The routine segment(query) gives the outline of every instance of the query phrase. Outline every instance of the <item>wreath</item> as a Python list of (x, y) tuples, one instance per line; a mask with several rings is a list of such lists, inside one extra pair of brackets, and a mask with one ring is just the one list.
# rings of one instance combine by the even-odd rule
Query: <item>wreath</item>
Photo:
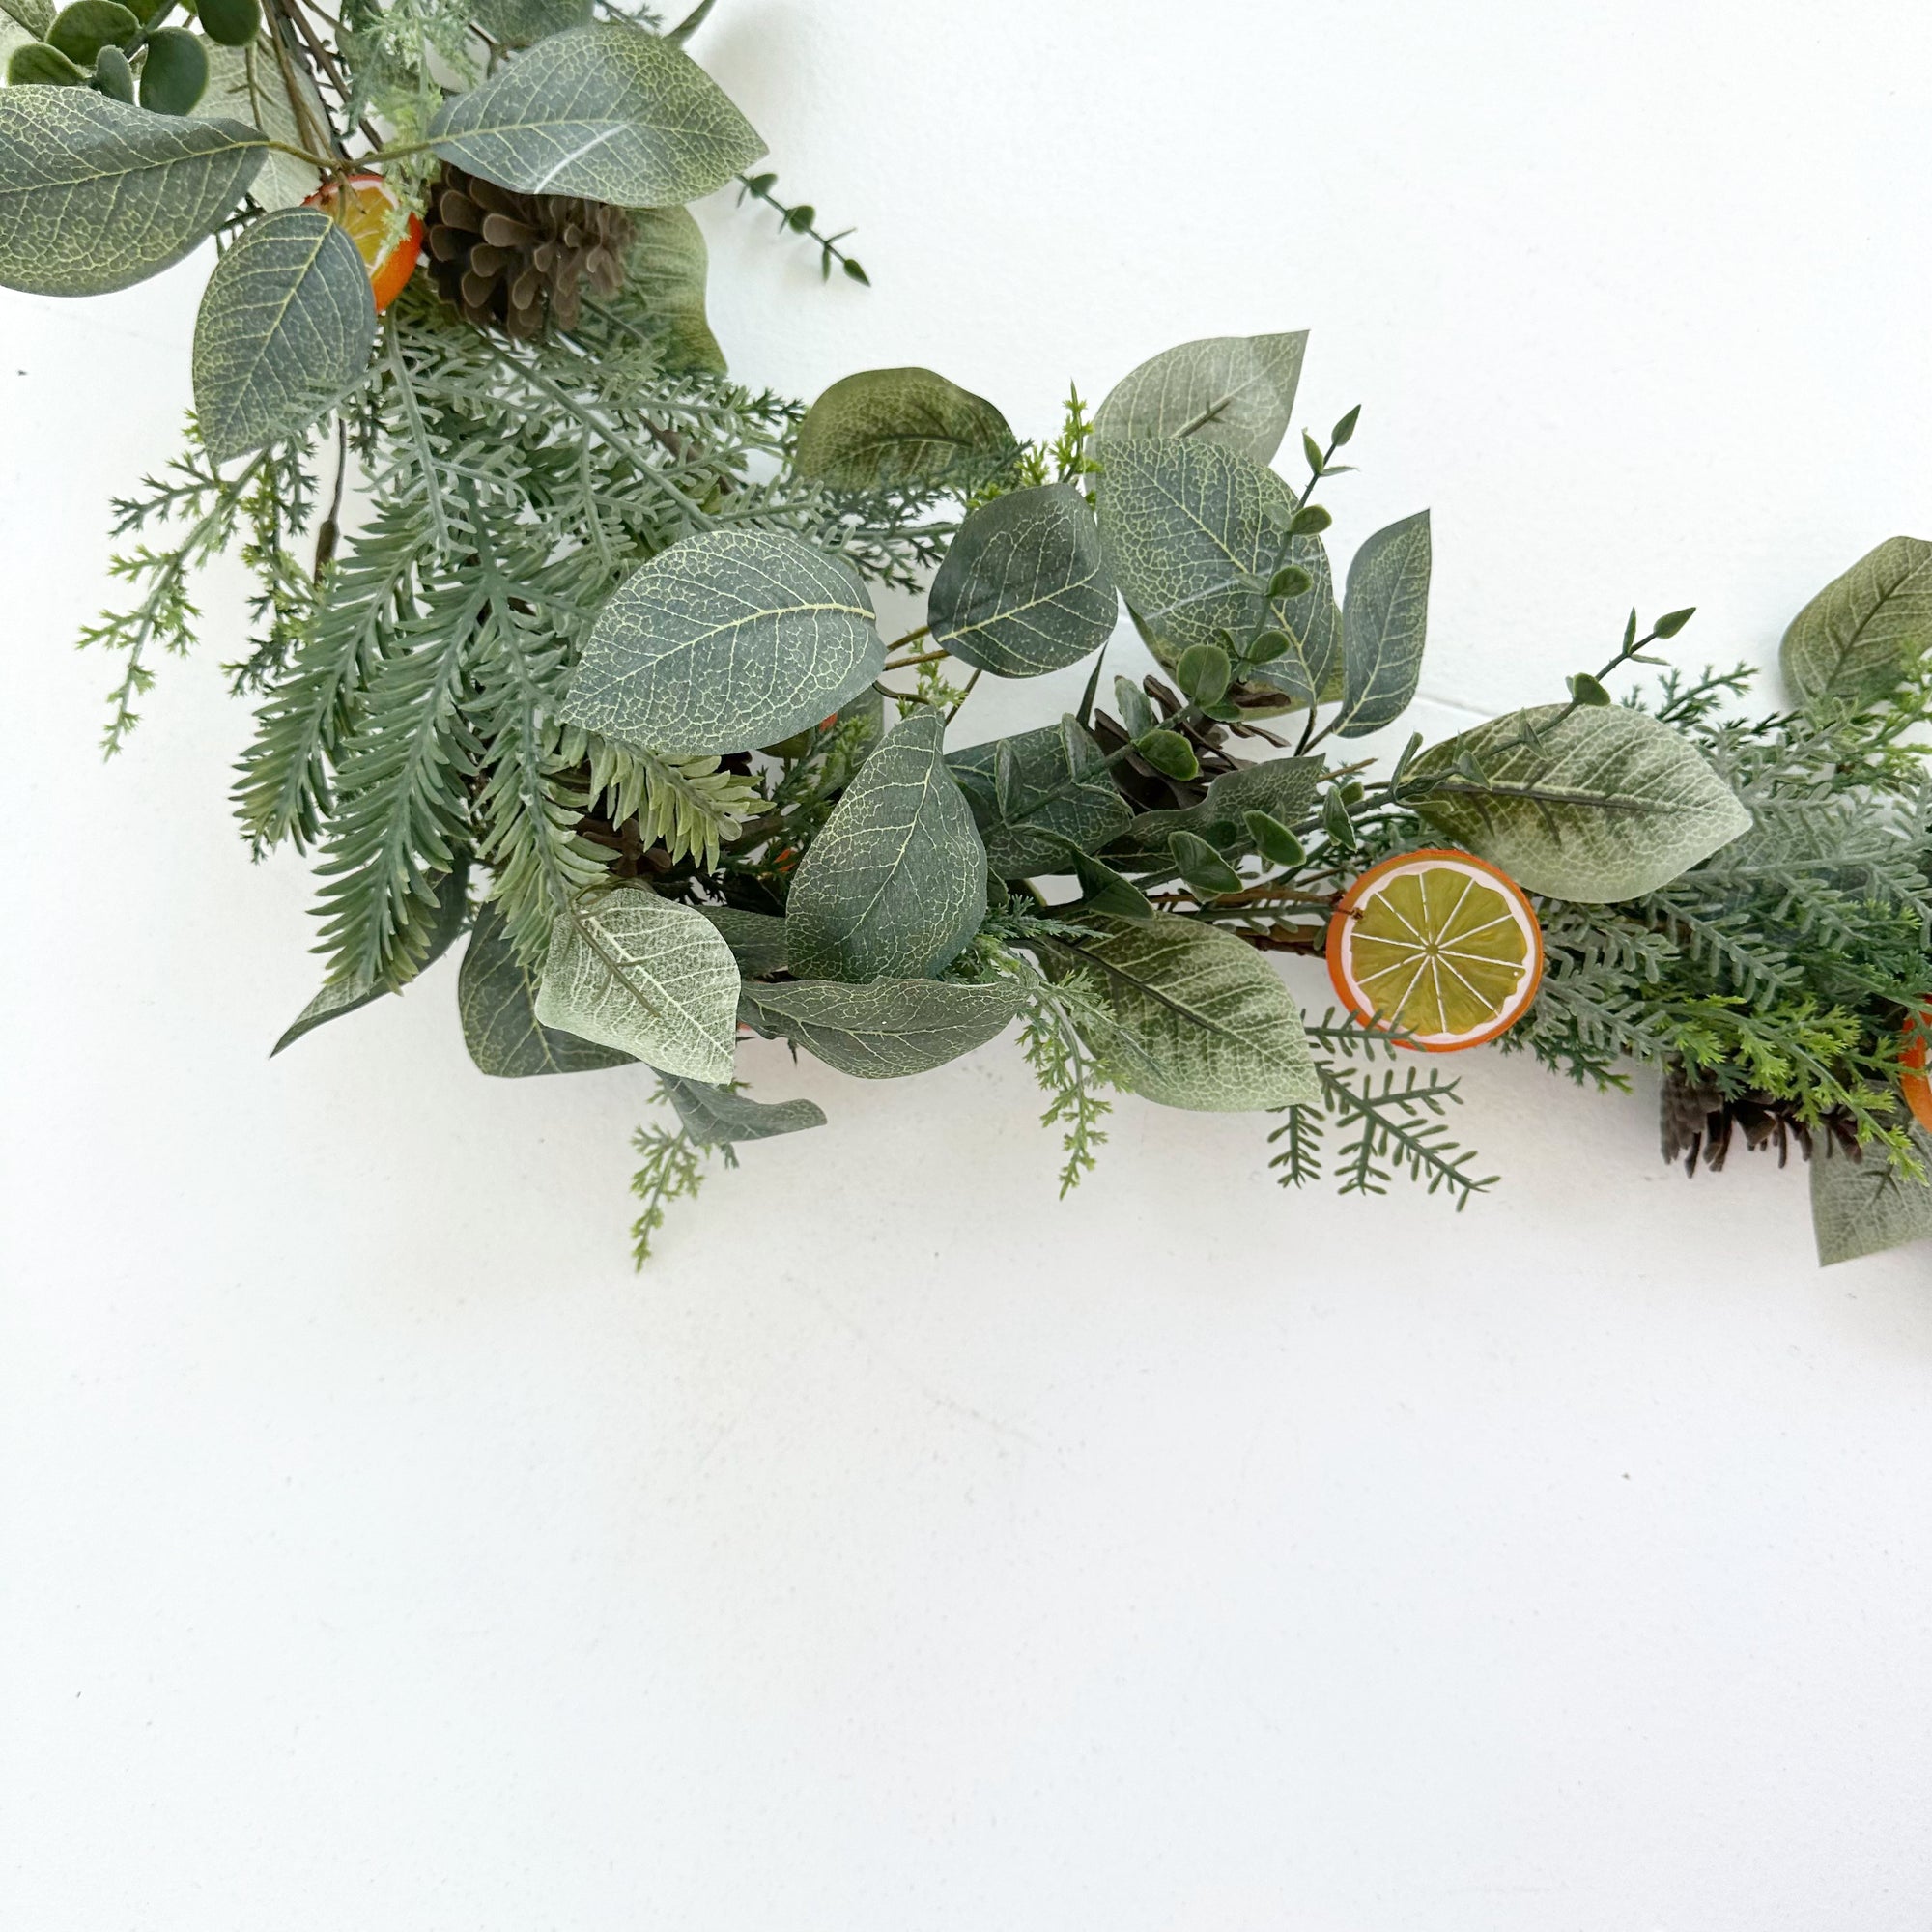
[[(638, 1258), (713, 1154), (824, 1123), (816, 1104), (744, 1091), (735, 1047), (761, 1035), (861, 1079), (923, 1073), (1014, 1030), (1061, 1141), (1063, 1193), (1094, 1166), (1116, 1094), (1180, 1108), (1261, 1112), (1280, 1181), (1377, 1194), (1404, 1176), (1463, 1205), (1492, 1183), (1450, 1137), (1443, 1054), (1492, 1042), (1599, 1089), (1660, 1070), (1664, 1157), (1717, 1169), (1738, 1146), (1807, 1158), (1822, 1262), (1932, 1236), (1932, 1106), (1924, 1067), (1932, 977), (1932, 828), (1922, 728), (1932, 711), (1932, 543), (1893, 537), (1818, 592), (1783, 638), (1784, 708), (1753, 711), (1750, 668), (1674, 669), (1660, 655), (1693, 613), (1630, 620), (1560, 695), (1434, 745), (1399, 733), (1424, 656), (1432, 554), (1426, 510), (1332, 559), (1324, 537), (1361, 418), (1298, 435), (1293, 480), (1273, 467), (1293, 425), (1305, 333), (1195, 340), (1153, 356), (1032, 440), (989, 402), (919, 366), (849, 375), (809, 406), (733, 382), (705, 318), (706, 249), (686, 204), (730, 185), (845, 277), (867, 274), (810, 207), (780, 198), (761, 139), (684, 47), (711, 2), (672, 28), (618, 0), (345, 0), (338, 18), (307, 0), (4, 0), (8, 87), (0, 95), (0, 285), (58, 297), (120, 290), (217, 242), (195, 329), (187, 447), (114, 511), (128, 599), (83, 637), (122, 655), (105, 747), (126, 737), (159, 655), (194, 642), (193, 574), (231, 550), (255, 573), (253, 636), (229, 674), (258, 722), (233, 790), (245, 838), (315, 854), (325, 983), (274, 1049), (407, 986), (460, 942), (456, 1007), (474, 1064), (500, 1078), (646, 1065), (669, 1112), (639, 1131)], [(975, 687), (1087, 668), (1077, 702), (1015, 735), (973, 743)], [(1305, 1014), (1270, 953), (1322, 955), (1335, 1001)], [(925, 621), (886, 643), (872, 590), (923, 594)], [(1115, 639), (1122, 609), (1155, 668), (1129, 676)]]

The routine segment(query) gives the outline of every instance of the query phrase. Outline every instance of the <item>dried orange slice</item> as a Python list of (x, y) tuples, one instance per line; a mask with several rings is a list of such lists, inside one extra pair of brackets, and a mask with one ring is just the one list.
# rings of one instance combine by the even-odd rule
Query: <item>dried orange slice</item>
[(422, 220), (412, 213), (399, 235), (392, 228), (393, 212), (400, 205), (394, 191), (379, 174), (352, 175), (340, 187), (330, 182), (309, 198), (304, 206), (314, 206), (332, 215), (344, 227), (368, 268), (376, 310), (383, 313), (400, 293), (417, 265), (424, 234)]
[(1900, 1078), (1901, 1093), (1918, 1124), (1932, 1133), (1932, 1080), (1928, 1080), (1925, 1070), (1927, 1059), (1927, 1028), (1932, 1026), (1932, 1009), (1928, 1009), (1917, 1024), (1909, 1024), (1904, 1031), (1904, 1042), (1900, 1057), (1903, 1071)]
[(1542, 935), (1536, 915), (1523, 892), (1503, 871), (1463, 851), (1432, 849), (1399, 854), (1369, 868), (1349, 887), (1331, 920), (1325, 948), (1330, 976), (1340, 999), (1363, 1023), (1400, 1032), (1403, 1043), (1433, 1052), (1456, 1051), (1493, 1040), (1520, 1018), (1536, 994), (1543, 968)]

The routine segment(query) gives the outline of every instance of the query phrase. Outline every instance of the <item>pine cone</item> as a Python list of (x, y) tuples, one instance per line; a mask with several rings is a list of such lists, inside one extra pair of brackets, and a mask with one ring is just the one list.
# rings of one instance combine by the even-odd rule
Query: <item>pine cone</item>
[(473, 324), (499, 327), (515, 339), (529, 339), (543, 333), (549, 323), (567, 330), (577, 324), (584, 281), (606, 296), (614, 295), (623, 282), (623, 260), (634, 234), (628, 213), (615, 207), (576, 197), (522, 194), (446, 164), (430, 196), (425, 251), (440, 293)]
[[(1687, 1175), (1694, 1176), (1700, 1162), (1712, 1172), (1722, 1170), (1736, 1133), (1741, 1132), (1748, 1149), (1754, 1152), (1776, 1143), (1782, 1167), (1795, 1141), (1806, 1161), (1814, 1155), (1813, 1133), (1789, 1102), (1761, 1093), (1727, 1096), (1673, 1066), (1665, 1070), (1661, 1099), (1662, 1151), (1667, 1163), (1683, 1158)], [(1848, 1115), (1827, 1115), (1824, 1125), (1838, 1149), (1855, 1160), (1861, 1156), (1855, 1122)]]

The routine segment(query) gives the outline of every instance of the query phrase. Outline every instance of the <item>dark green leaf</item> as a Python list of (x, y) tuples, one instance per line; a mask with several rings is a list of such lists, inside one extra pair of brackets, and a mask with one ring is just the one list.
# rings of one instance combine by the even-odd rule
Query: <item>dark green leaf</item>
[(95, 58), (94, 82), (99, 90), (114, 99), (129, 103), (135, 100), (135, 79), (127, 56), (117, 47), (109, 46), (101, 49)]
[(7, 74), (8, 86), (85, 86), (88, 75), (55, 48), (42, 42), (29, 42), (14, 48), (9, 57)]
[(1232, 673), (1228, 653), (1217, 644), (1194, 644), (1181, 653), (1175, 667), (1176, 677), (1183, 694), (1196, 704), (1206, 706), (1218, 704), (1227, 692)]
[(816, 1104), (804, 1098), (769, 1104), (724, 1087), (666, 1075), (661, 1079), (687, 1134), (700, 1146), (715, 1147), (779, 1136), (824, 1125), (827, 1118)]
[(1171, 835), (1168, 841), (1170, 853), (1182, 880), (1200, 895), (1209, 896), (1237, 891), (1241, 884), (1240, 874), (1208, 841), (1191, 832), (1178, 831)]
[(540, 1024), (535, 1013), (539, 980), (520, 960), (497, 907), (487, 903), (480, 911), (461, 966), (458, 990), (459, 1011), (465, 1043), (475, 1065), (488, 1076), (512, 1078), (575, 1073), (635, 1064), (634, 1055)]
[(592, 0), (472, 0), (474, 16), (478, 24), (499, 44), (514, 48), (526, 47), (553, 35), (589, 24), (592, 16)]
[(1781, 643), (1781, 664), (1787, 684), (1804, 704), (1830, 699), (1857, 706), (1872, 702), (1893, 690), (1932, 648), (1932, 542), (1900, 536), (1886, 540), (1816, 595), (1792, 621)]
[(140, 22), (130, 11), (114, 0), (75, 0), (58, 13), (45, 36), (46, 43), (80, 67), (90, 67), (102, 46), (118, 46), (137, 34)]
[(186, 115), (202, 100), (208, 86), (210, 71), (209, 55), (201, 39), (185, 29), (170, 27), (157, 30), (150, 36), (140, 78), (140, 105), (159, 114)]
[(701, 906), (696, 909), (712, 923), (729, 945), (743, 978), (749, 980), (787, 970), (788, 958), (785, 926), (783, 918), (731, 907)]
[[(1071, 867), (1070, 849), (1096, 850), (1125, 828), (1132, 813), (1110, 778), (1103, 754), (1089, 733), (1070, 718), (1062, 724), (950, 753), (947, 762), (968, 801), (984, 840), (989, 869), (999, 878), (1013, 879), (1066, 872)], [(1003, 750), (1011, 770), (1003, 806), (997, 779)]]
[(906, 367), (859, 372), (836, 383), (813, 403), (797, 432), (796, 466), (802, 475), (846, 491), (919, 487), (964, 487), (995, 473), (1009, 462), (1017, 445), (1006, 419), (992, 404), (925, 368)]
[(1569, 678), (1568, 685), (1573, 701), (1580, 705), (1596, 707), (1607, 706), (1613, 701), (1610, 694), (1596, 677), (1588, 673), (1577, 673)]
[(1012, 982), (973, 983), (890, 979), (863, 984), (809, 980), (747, 986), (740, 1009), (745, 1021), (768, 1036), (786, 1037), (839, 1071), (865, 1078), (897, 1078), (927, 1071), (986, 1043), (1000, 1033), (1019, 1010), (1020, 994)]
[(677, 207), (632, 212), (635, 238), (626, 261), (626, 281), (664, 330), (663, 360), (668, 369), (724, 372), (727, 363), (708, 322), (706, 308), (708, 254), (702, 232), (687, 209)]
[(229, 47), (245, 47), (253, 43), (261, 30), (262, 14), (259, 0), (197, 0), (197, 14), (204, 31), (210, 40)]
[(1344, 738), (1359, 737), (1387, 725), (1406, 709), (1414, 695), (1425, 646), (1432, 556), (1431, 515), (1425, 510), (1378, 531), (1361, 545), (1350, 566), (1343, 613), (1345, 694), (1337, 729)]
[(1136, 753), (1154, 770), (1171, 779), (1184, 781), (1199, 776), (1198, 758), (1185, 737), (1172, 730), (1158, 728), (1134, 741)]
[(1291, 827), (1269, 813), (1251, 810), (1243, 814), (1243, 824), (1258, 853), (1271, 865), (1291, 867), (1299, 867), (1305, 860), (1307, 850)]
[(1695, 613), (1694, 606), (1665, 614), (1658, 619), (1653, 627), (1654, 636), (1662, 639), (1667, 639), (1677, 635)]

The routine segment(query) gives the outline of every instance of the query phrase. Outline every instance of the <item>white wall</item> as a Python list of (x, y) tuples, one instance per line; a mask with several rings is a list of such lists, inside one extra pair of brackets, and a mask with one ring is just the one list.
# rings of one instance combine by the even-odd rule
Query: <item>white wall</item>
[[(299, 866), (249, 867), (222, 800), (245, 725), (206, 656), (165, 673), (128, 755), (102, 771), (94, 753), (110, 668), (68, 644), (103, 597), (104, 498), (171, 450), (201, 264), (98, 303), (4, 298), (0, 812), (8, 890), (4, 1322), (0, 1343), (0, 1923), (42, 1931), (970, 1932), (1921, 1932), (1932, 1920), (1932, 1290), (1925, 1248), (1817, 1273), (1801, 1177), (1752, 1159), (1695, 1184), (1657, 1165), (1652, 1089), (1599, 1100), (1517, 1061), (1470, 1055), (1465, 1127), (1505, 1184), (1461, 1217), (1429, 1199), (1287, 1198), (1268, 1183), (1262, 1122), (1122, 1108), (1098, 1177), (1061, 1206), (1034, 1093), (1009, 1049), (878, 1088), (749, 1053), (760, 1092), (817, 1097), (831, 1127), (747, 1152), (632, 1276), (624, 1186), (642, 1078), (489, 1084), (465, 1061), (446, 964), (410, 994), (265, 1059), (314, 980)], [(769, 137), (784, 183), (857, 235), (876, 288), (818, 287), (809, 257), (717, 200), (715, 319), (743, 374), (807, 394), (855, 366), (930, 362), (1043, 430), (1069, 376), (1095, 394), (1141, 355), (1192, 334), (1310, 327), (1309, 419), (1364, 402), (1359, 475), (1332, 493), (1343, 549), (1393, 515), (1433, 504), (1438, 562), (1427, 724), (1549, 695), (1562, 673), (1606, 655), (1627, 607), (1701, 606), (1682, 655), (1762, 659), (1812, 589), (1885, 534), (1932, 529), (1927, 19), (1917, 5), (1471, 3), (726, 0), (696, 44)], [(1025, 689), (974, 698), (988, 732), (1053, 701)], [(209, 590), (215, 637), (238, 637), (238, 578)]]

